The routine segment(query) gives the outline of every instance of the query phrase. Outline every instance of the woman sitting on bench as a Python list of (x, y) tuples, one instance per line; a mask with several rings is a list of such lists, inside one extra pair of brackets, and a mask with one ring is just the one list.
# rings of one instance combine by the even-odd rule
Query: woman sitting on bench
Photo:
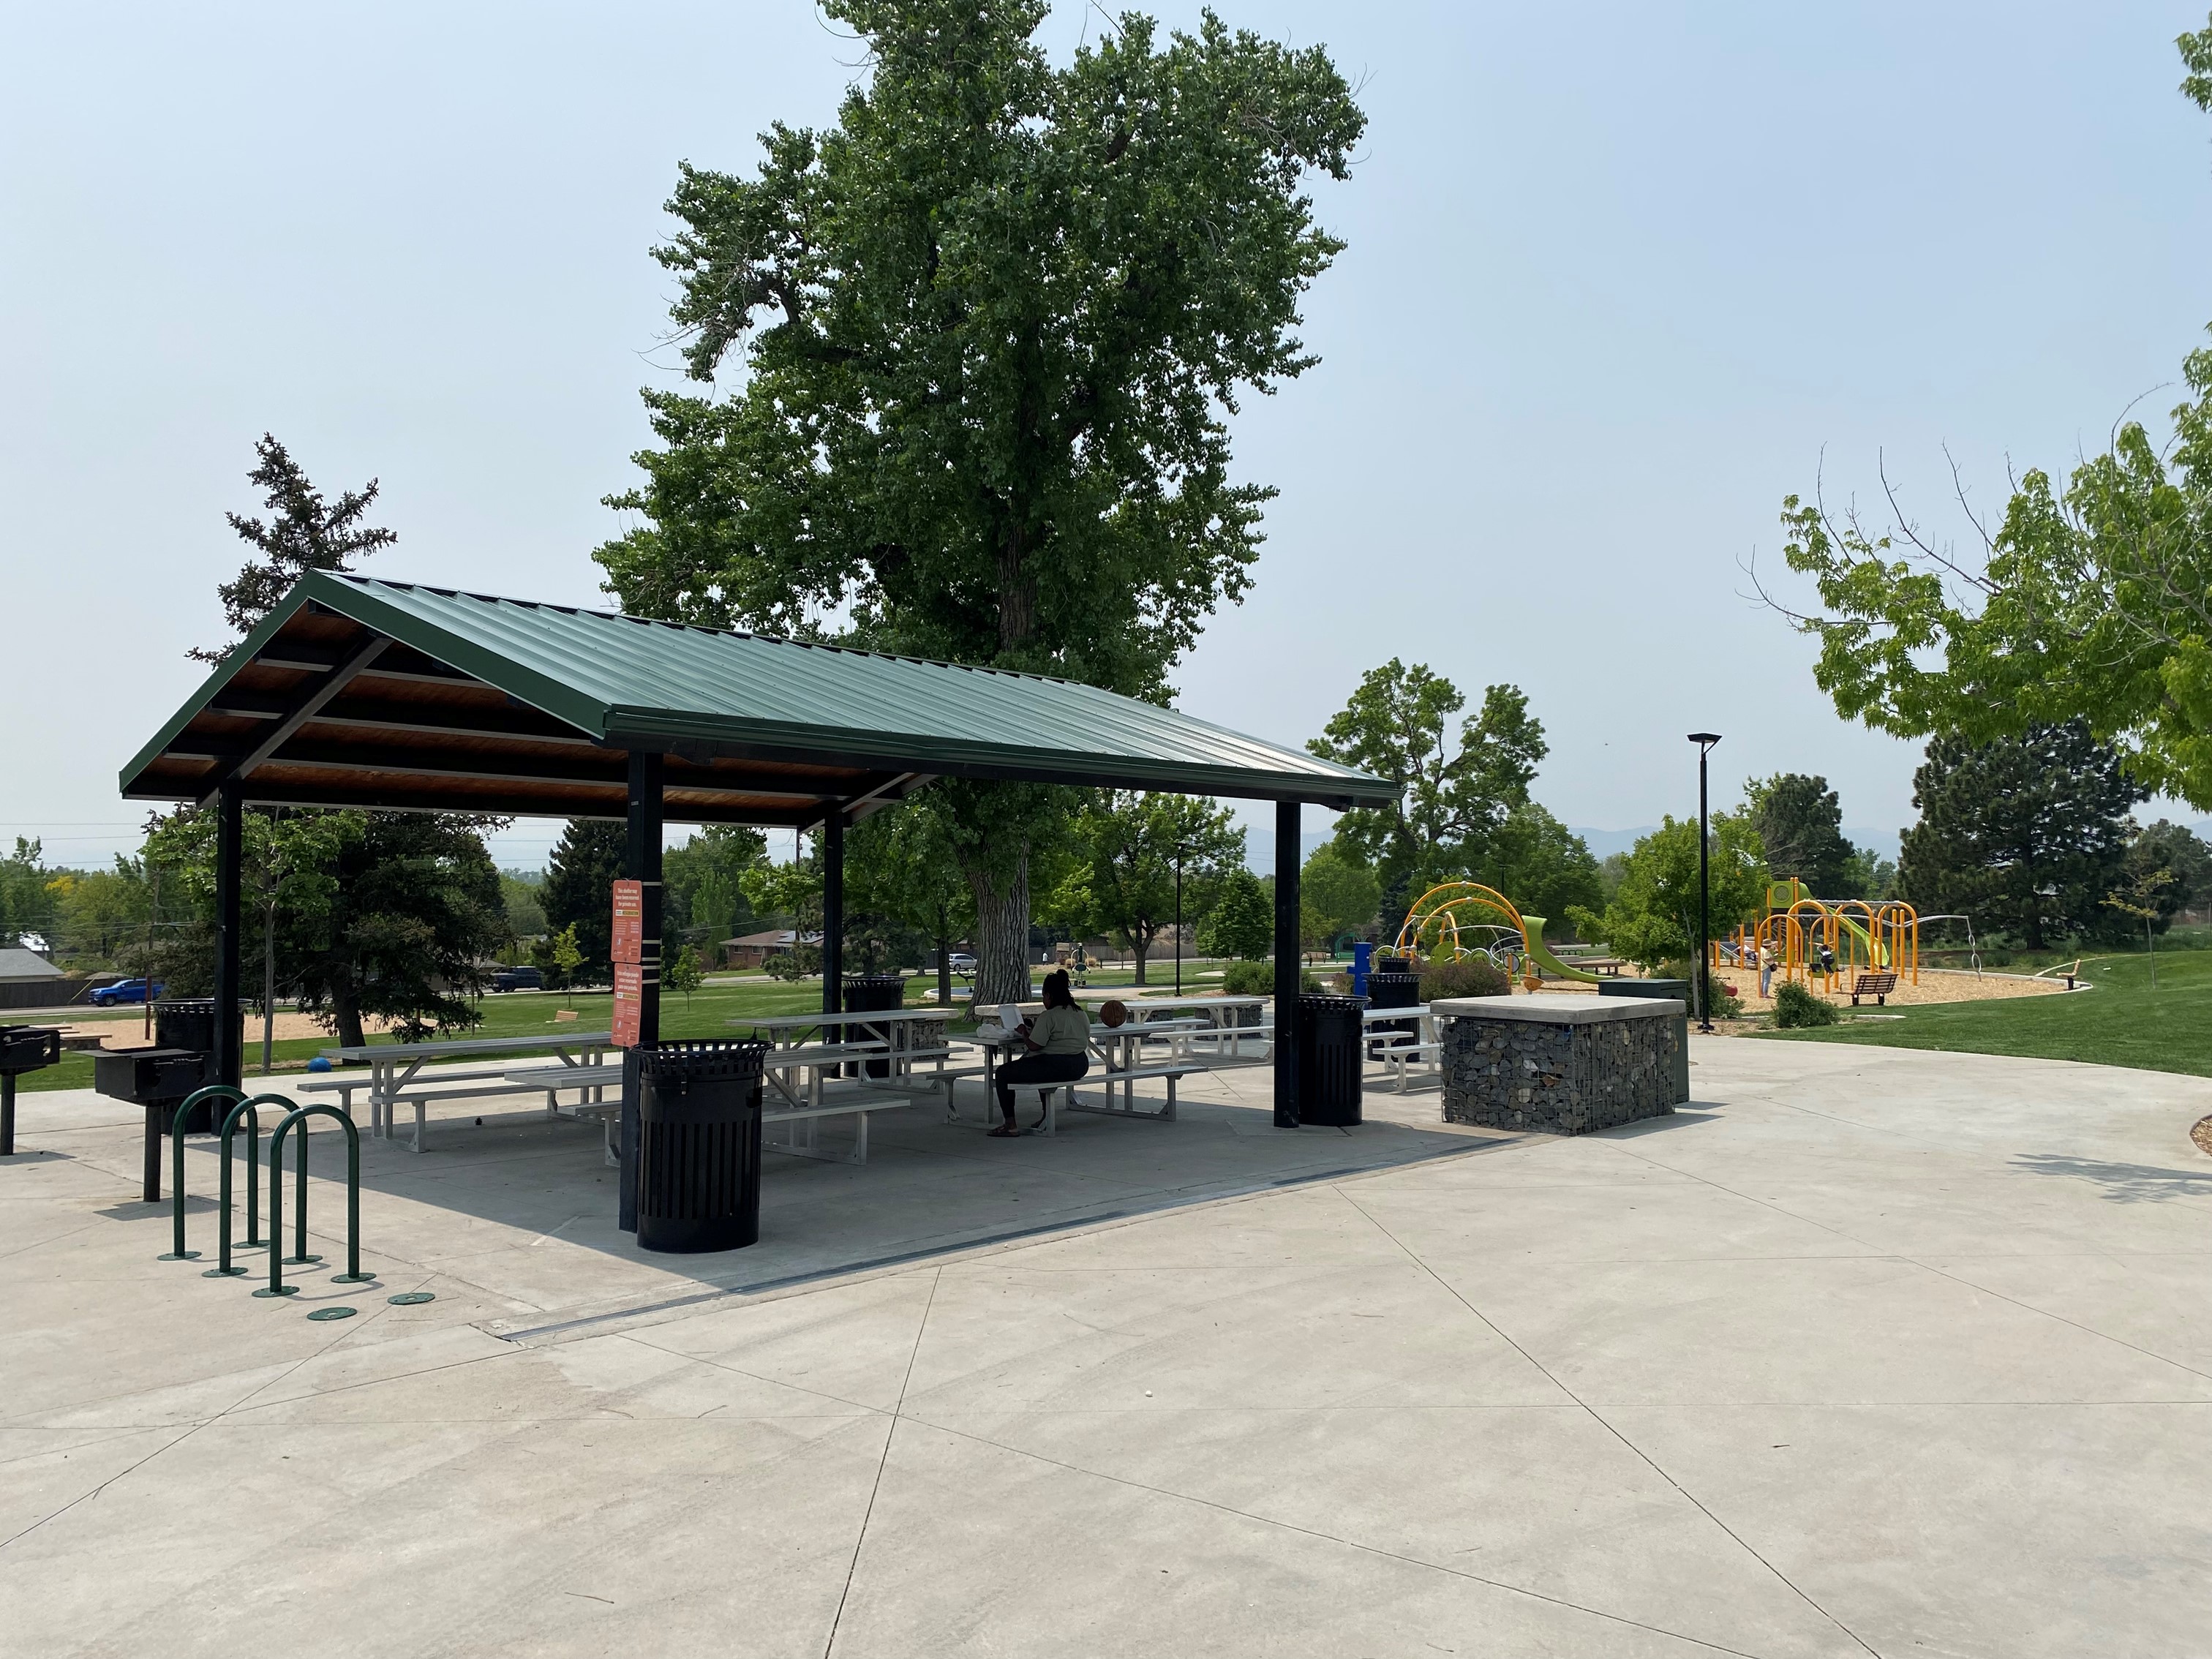
[(1004, 1122), (988, 1133), (996, 1139), (1019, 1135), (1012, 1091), (1018, 1087), (1071, 1083), (1085, 1076), (1089, 1067), (1090, 1018), (1073, 1001), (1068, 973), (1060, 969), (1046, 976), (1042, 985), (1043, 1012), (1033, 1021), (1026, 1021), (1017, 1030), (1028, 1052), (998, 1066), (994, 1079)]

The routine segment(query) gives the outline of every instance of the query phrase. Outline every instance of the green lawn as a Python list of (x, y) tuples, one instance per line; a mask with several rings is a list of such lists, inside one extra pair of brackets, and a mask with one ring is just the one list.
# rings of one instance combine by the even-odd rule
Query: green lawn
[[(660, 1034), (669, 1039), (738, 1035), (730, 1021), (739, 1017), (808, 1012), (820, 1008), (822, 992), (819, 979), (793, 982), (754, 978), (733, 984), (708, 985), (690, 996), (665, 995)], [(482, 1025), (455, 1036), (483, 1037), (544, 1036), (550, 1042), (570, 1031), (608, 1030), (611, 1024), (611, 994), (514, 994), (487, 996), (481, 1000)], [(88, 1088), (93, 1085), (93, 1060), (88, 1053), (71, 1053), (55, 1066), (24, 1074), (18, 1080), (22, 1091)], [(303, 1073), (308, 1060), (337, 1041), (331, 1036), (277, 1042), (274, 1046), (275, 1074)], [(250, 1014), (246, 1024), (246, 1071), (249, 1078), (261, 1075), (258, 1026)], [(112, 1022), (136, 1031), (143, 1020), (143, 1009), (110, 1017), (88, 1012), (71, 1022), (88, 1024)], [(1187, 992), (1217, 984), (1220, 969), (1216, 963), (1198, 970), (1187, 960), (1183, 983)], [(1163, 994), (1172, 987), (1172, 963), (1150, 963), (1146, 991)], [(1093, 970), (1088, 981), (1092, 987), (1128, 984), (1127, 970)], [(920, 1006), (923, 991), (934, 988), (934, 975), (908, 980), (908, 1002)], [(556, 1012), (574, 1007), (574, 1020), (557, 1020)], [(1194, 980), (1194, 971), (1211, 972), (1212, 980)]]
[(2149, 958), (2142, 953), (2088, 957), (2083, 973), (2097, 988), (2087, 994), (1905, 1007), (1900, 1019), (1850, 1021), (1834, 1027), (1759, 1034), (1761, 1039), (1843, 1042), (2045, 1058), (2212, 1076), (2212, 951), (2189, 950), (2159, 954), (2159, 988), (2149, 988)]

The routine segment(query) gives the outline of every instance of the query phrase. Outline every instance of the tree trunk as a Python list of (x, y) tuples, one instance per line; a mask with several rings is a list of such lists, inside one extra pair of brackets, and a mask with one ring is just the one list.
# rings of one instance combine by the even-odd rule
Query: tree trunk
[(951, 975), (949, 964), (950, 945), (948, 916), (945, 906), (940, 905), (938, 909), (935, 937), (938, 966), (938, 1003), (939, 1007), (950, 1007), (951, 1001)]
[(1131, 936), (1130, 944), (1133, 951), (1134, 963), (1133, 985), (1140, 987), (1147, 984), (1147, 959), (1150, 940)]
[(1025, 847), (1016, 860), (1011, 879), (999, 884), (980, 868), (966, 872), (978, 914), (975, 947), (977, 967), (972, 1006), (1024, 1002), (1030, 998), (1030, 967), (1027, 960), (1030, 920), (1028, 855)]
[(331, 1008), (336, 1022), (338, 1040), (341, 1047), (356, 1048), (366, 1045), (359, 1007), (352, 994), (350, 986), (341, 981), (331, 987)]

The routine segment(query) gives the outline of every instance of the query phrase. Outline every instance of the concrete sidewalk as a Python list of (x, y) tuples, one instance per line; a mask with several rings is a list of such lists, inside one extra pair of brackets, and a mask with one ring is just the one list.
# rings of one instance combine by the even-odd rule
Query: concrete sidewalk
[[(1735, 1040), (1698, 1044), (1692, 1109), (1580, 1141), (1444, 1135), (1432, 1094), (1370, 1098), (1389, 1119), (1341, 1137), (1264, 1131), (1265, 1072), (1228, 1073), (1187, 1124), (1086, 1123), (1059, 1140), (989, 1144), (1019, 1162), (970, 1167), (980, 1138), (917, 1122), (865, 1170), (817, 1165), (770, 1183), (790, 1227), (711, 1265), (627, 1255), (578, 1187), (577, 1127), (499, 1119), (444, 1158), (374, 1154), (368, 1230), (379, 1287), (353, 1291), (357, 1319), (311, 1324), (299, 1304), (340, 1299), (325, 1264), (290, 1305), (155, 1261), (167, 1226), (134, 1199), (131, 1126), (76, 1097), (25, 1096), (24, 1155), (0, 1166), (0, 1653), (409, 1655), (1188, 1655), (2199, 1654), (2212, 1613), (2212, 1165), (2187, 1139), (2212, 1085), (2191, 1079), (2000, 1059)], [(1110, 1187), (1127, 1213), (1037, 1238), (961, 1237), (1010, 1195), (1052, 1194), (1050, 1227)], [(866, 1212), (907, 1259), (840, 1272), (825, 1217)], [(318, 1248), (334, 1255), (335, 1192), (316, 1182)], [(762, 1250), (800, 1282), (763, 1291)], [(421, 1285), (439, 1299), (403, 1310), (383, 1297)]]

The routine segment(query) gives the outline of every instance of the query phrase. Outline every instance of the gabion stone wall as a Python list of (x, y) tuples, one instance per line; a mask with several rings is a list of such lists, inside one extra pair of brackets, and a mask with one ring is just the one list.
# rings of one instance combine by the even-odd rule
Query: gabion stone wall
[(1449, 1121), (1534, 1132), (1578, 1134), (1670, 1113), (1676, 1102), (1680, 1021), (1673, 1017), (1615, 1018), (1568, 1023), (1456, 1015), (1439, 1021), (1444, 1118)]

